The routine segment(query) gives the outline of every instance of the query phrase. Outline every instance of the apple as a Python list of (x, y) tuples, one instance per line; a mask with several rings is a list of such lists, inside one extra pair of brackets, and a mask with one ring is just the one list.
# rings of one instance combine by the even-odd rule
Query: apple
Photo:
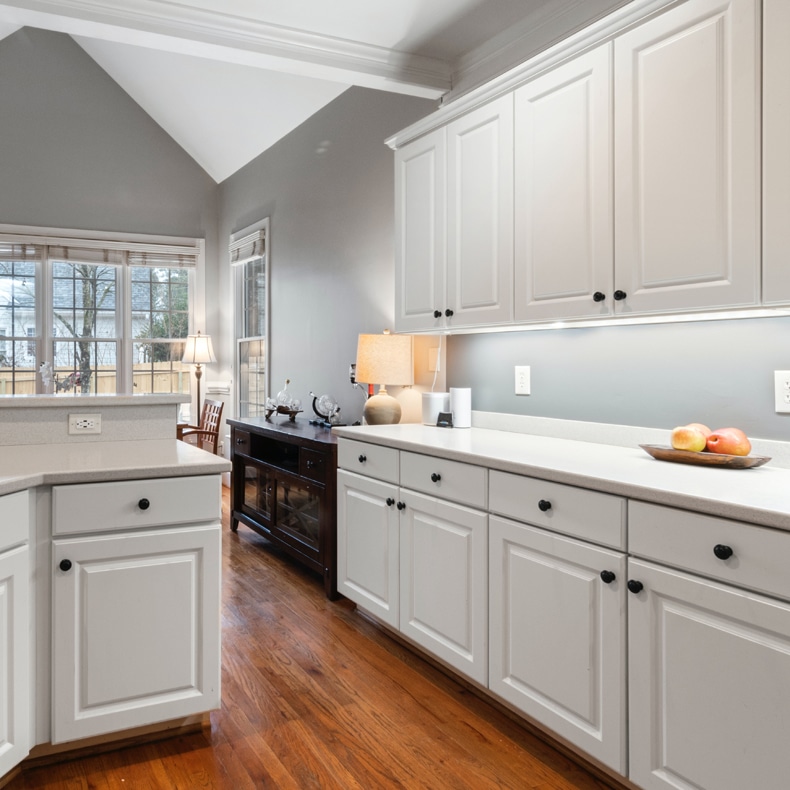
[(710, 428), (706, 425), (699, 423), (690, 423), (685, 427), (691, 428), (695, 428), (701, 432), (707, 438), (712, 432)]
[(716, 453), (744, 456), (748, 455), (751, 450), (751, 445), (750, 441), (744, 432), (738, 428), (728, 427), (713, 431), (707, 438), (706, 445), (708, 451)]
[(706, 449), (706, 436), (702, 431), (695, 427), (689, 425), (675, 427), (671, 433), (671, 446), (675, 449), (700, 452)]

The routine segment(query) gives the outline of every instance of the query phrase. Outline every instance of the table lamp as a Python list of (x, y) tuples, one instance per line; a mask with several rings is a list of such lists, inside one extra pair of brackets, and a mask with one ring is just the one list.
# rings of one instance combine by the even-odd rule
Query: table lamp
[(199, 332), (194, 335), (188, 335), (186, 341), (184, 352), (181, 361), (186, 364), (195, 365), (195, 376), (197, 384), (197, 400), (198, 422), (200, 417), (201, 404), (200, 393), (200, 382), (202, 375), (202, 365), (216, 362), (210, 336), (205, 336)]
[(356, 377), (358, 381), (379, 386), (379, 392), (367, 399), (363, 412), (365, 422), (372, 425), (381, 424), (394, 424), (400, 421), (402, 411), (399, 402), (387, 393), (385, 385), (413, 385), (412, 337), (408, 335), (394, 335), (385, 330), (384, 334), (359, 334), (356, 362)]

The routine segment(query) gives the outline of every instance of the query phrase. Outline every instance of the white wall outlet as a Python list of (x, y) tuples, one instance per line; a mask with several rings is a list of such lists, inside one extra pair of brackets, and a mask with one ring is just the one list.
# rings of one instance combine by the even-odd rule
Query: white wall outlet
[(427, 368), (429, 372), (436, 372), (439, 368), (439, 347), (428, 348), (428, 363)]
[(775, 385), (774, 389), (775, 399), (775, 411), (778, 413), (790, 413), (790, 371), (774, 371), (775, 381)]
[(69, 414), (69, 435), (76, 435), (101, 434), (101, 414), (83, 414)]
[(515, 366), (515, 395), (529, 395), (531, 391), (531, 383), (530, 366)]

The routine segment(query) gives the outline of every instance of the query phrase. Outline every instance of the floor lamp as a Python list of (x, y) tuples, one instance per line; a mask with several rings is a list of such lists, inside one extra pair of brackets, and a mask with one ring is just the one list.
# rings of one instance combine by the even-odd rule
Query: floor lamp
[(204, 335), (199, 332), (194, 335), (188, 335), (186, 341), (185, 347), (182, 359), (182, 363), (191, 365), (195, 365), (195, 376), (197, 384), (197, 423), (200, 419), (201, 404), (200, 393), (200, 382), (202, 375), (202, 365), (216, 362), (210, 336)]

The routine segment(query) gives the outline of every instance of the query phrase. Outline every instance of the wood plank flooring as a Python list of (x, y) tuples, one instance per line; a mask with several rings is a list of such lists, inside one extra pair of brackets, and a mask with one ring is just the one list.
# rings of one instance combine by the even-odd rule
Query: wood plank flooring
[(222, 705), (203, 732), (23, 771), (7, 788), (164, 790), (285, 788), (295, 790), (375, 790), (379, 788), (478, 790), (501, 788), (524, 790), (599, 790), (609, 786), (539, 739), (502, 712), (413, 653), (355, 611), (349, 601), (327, 601), (320, 580), (269, 546), (264, 539), (241, 526), (237, 534), (229, 531), (227, 489), (223, 505), (223, 644)]

